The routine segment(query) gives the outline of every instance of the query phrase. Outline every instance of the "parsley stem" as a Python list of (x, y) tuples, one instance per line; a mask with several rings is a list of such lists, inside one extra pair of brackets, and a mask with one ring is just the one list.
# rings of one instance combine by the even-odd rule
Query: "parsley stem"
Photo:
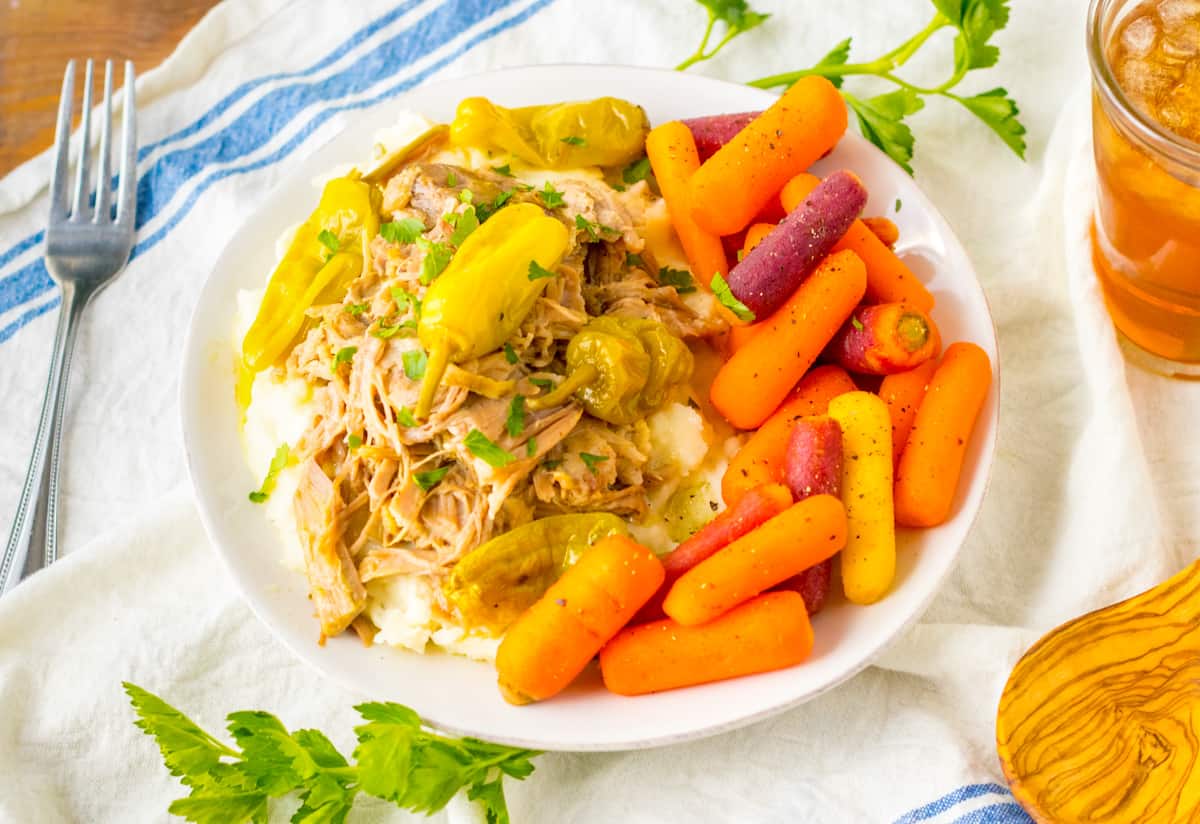
[[(674, 68), (677, 70), (683, 70), (698, 62), (707, 59), (713, 55), (705, 55), (704, 51), (707, 46), (716, 21), (716, 15), (709, 9), (707, 24), (701, 41), (695, 53), (683, 61)], [(727, 42), (728, 38), (720, 44), (722, 45)]]
[(920, 32), (890, 52), (884, 55), (881, 59), (891, 61), (891, 68), (896, 68), (902, 65), (918, 51), (933, 34), (951, 23), (941, 12), (936, 12), (929, 24)]

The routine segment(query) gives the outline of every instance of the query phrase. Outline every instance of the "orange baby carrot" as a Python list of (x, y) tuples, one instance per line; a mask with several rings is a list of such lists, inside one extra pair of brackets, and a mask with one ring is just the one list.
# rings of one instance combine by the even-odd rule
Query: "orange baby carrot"
[(712, 384), (710, 397), (714, 405), (731, 424), (740, 429), (756, 429), (770, 416), (809, 368), (862, 298), (866, 283), (863, 263), (853, 252), (845, 251), (827, 257), (780, 309), (762, 324), (763, 328), (722, 366)]
[(646, 142), (647, 155), (664, 198), (674, 227), (686, 254), (696, 279), (707, 288), (715, 273), (727, 276), (729, 267), (720, 237), (700, 228), (693, 220), (689, 203), (688, 182), (700, 165), (693, 136), (687, 126), (677, 120), (659, 125), (649, 133)]
[(793, 424), (800, 418), (825, 414), (832, 399), (842, 394), (855, 391), (857, 387), (846, 371), (835, 365), (825, 365), (813, 369), (803, 377), (791, 395), (751, 437), (732, 459), (722, 479), (722, 497), (727, 506), (732, 507), (750, 490), (762, 484), (782, 482), (785, 458)]
[(790, 178), (806, 169), (841, 138), (847, 127), (846, 108), (836, 88), (827, 79), (811, 76), (800, 80), (788, 89), (777, 102), (741, 130), (700, 167), (690, 182), (692, 214), (699, 226), (716, 235), (731, 234), (745, 227)]
[[(863, 260), (867, 270), (867, 298), (870, 303), (907, 303), (925, 312), (931, 311), (935, 302), (933, 296), (899, 257), (861, 219), (854, 222), (838, 243), (833, 247), (834, 251), (852, 250)], [(790, 179), (783, 189), (779, 198), (785, 210), (789, 212), (801, 203), (820, 181), (812, 174), (802, 174)]]
[(664, 610), (670, 618), (685, 626), (702, 625), (741, 603), (835, 554), (845, 545), (847, 534), (846, 511), (839, 500), (829, 495), (818, 495), (793, 505), (761, 526), (730, 544), (686, 573), (673, 585), (664, 602)]
[(748, 228), (745, 238), (744, 244), (742, 248), (742, 256), (748, 255), (752, 249), (777, 227), (777, 224), (769, 223), (754, 223)]
[(735, 353), (743, 347), (762, 328), (759, 324), (751, 324), (747, 325), (734, 325), (730, 327), (728, 339), (729, 354)]
[(663, 616), (662, 604), (670, 588), (679, 577), (726, 546), (787, 509), (793, 502), (792, 496), (786, 487), (779, 484), (765, 484), (749, 491), (734, 505), (727, 508), (706, 525), (662, 558), (665, 574), (664, 582), (656, 593), (642, 608), (634, 619), (634, 623), (642, 623), (659, 619)]
[(919, 407), (938, 364), (937, 359), (931, 359), (911, 370), (883, 377), (878, 393), (887, 405), (892, 423), (892, 435), (894, 464), (898, 465)]
[(972, 343), (955, 343), (947, 349), (929, 384), (928, 390), (919, 407), (897, 469), (895, 484), (896, 521), (903, 526), (926, 527), (942, 524), (949, 516), (969, 439), (990, 387), (991, 367), (987, 353)]
[(505, 699), (515, 705), (551, 698), (569, 684), (599, 651), (656, 591), (663, 580), (663, 568), (653, 552), (623, 536), (611, 536), (596, 543), (546, 591), (544, 595), (511, 625), (499, 647), (496, 662), (500, 690)]
[(618, 634), (600, 653), (600, 666), (605, 685), (610, 691), (622, 695), (638, 695), (780, 669), (802, 663), (811, 653), (814, 637), (803, 598), (795, 592), (771, 592), (758, 597), (702, 626), (684, 627), (668, 619), (629, 628)]

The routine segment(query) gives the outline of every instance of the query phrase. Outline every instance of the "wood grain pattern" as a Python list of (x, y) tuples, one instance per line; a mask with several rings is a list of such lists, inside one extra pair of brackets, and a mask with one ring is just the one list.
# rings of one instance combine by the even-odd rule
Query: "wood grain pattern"
[(1200, 561), (1170, 580), (1134, 598), (1076, 619), (1051, 632), (1026, 653), (1014, 670), (1002, 696), (997, 719), (997, 741), (1004, 771), (1018, 800), (1037, 821), (1059, 824), (1171, 824), (1200, 821), (1200, 566)]
[[(133, 59), (140, 74), (158, 65), (217, 0), (0, 0), (0, 176), (52, 144), (56, 109), (65, 65), (70, 58), (114, 59), (118, 64), (125, 59)], [(78, 118), (82, 82), (77, 83), (76, 113)], [(102, 89), (102, 71), (96, 80), (98, 92)]]

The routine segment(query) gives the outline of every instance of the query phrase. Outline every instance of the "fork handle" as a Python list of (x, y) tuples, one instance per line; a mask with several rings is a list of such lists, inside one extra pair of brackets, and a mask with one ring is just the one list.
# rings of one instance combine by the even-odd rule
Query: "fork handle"
[(32, 573), (52, 563), (57, 557), (57, 515), (59, 491), (59, 468), (61, 457), (61, 432), (71, 361), (81, 314), (88, 297), (79, 293), (72, 283), (62, 285), (61, 303), (49, 374), (33, 451), (12, 529), (0, 565), (0, 597), (16, 586), (27, 572)]

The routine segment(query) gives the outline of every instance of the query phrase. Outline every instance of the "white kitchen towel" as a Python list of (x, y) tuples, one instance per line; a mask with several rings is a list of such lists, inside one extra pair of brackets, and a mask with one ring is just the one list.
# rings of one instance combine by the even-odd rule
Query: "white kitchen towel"
[[(345, 118), (427, 80), (523, 63), (606, 62), (669, 66), (691, 52), (703, 26), (703, 11), (691, 0), (422, 0), (353, 3), (229, 0), (211, 13), (170, 62), (140, 80), (139, 243), (127, 272), (91, 306), (81, 337), (67, 427), (63, 543), (68, 557), (0, 601), (0, 821), (162, 821), (168, 801), (182, 794), (149, 740), (133, 727), (119, 681), (142, 683), (213, 729), (234, 709), (267, 709), (293, 727), (316, 726), (346, 746), (359, 697), (322, 682), (273, 641), (245, 607), (208, 546), (186, 492), (176, 410), (179, 352), (193, 300), (223, 243), (273, 185)], [(508, 787), (514, 822), (1026, 822), (1004, 786), (994, 749), (994, 712), (1007, 673), (1025, 646), (1057, 622), (1149, 587), (1194, 558), (1200, 515), (1200, 433), (1187, 413), (1200, 389), (1126, 369), (1089, 269), (1086, 231), (1092, 193), (1083, 0), (1015, 0), (998, 67), (971, 83), (974, 91), (1002, 84), (1019, 100), (1029, 133), (1028, 163), (1021, 163), (980, 124), (949, 101), (934, 101), (915, 118), (917, 177), (971, 252), (994, 312), (1001, 350), (1001, 435), (989, 495), (955, 572), (923, 620), (865, 673), (804, 706), (741, 731), (686, 745), (638, 753), (542, 756), (533, 778)], [(40, 258), (46, 165), (42, 157), (0, 182), (0, 463), (0, 512), (12, 512), (25, 469), (48, 357), (56, 301)], [(811, 63), (842, 38), (854, 34), (856, 55), (880, 54), (925, 24), (933, 7), (925, 0), (834, 4), (811, 0), (755, 0), (775, 17), (697, 71), (739, 81)], [(952, 58), (949, 37), (935, 40), (913, 68), (917, 81), (937, 81)], [(383, 805), (366, 805), (355, 820), (404, 819)], [(470, 820), (475, 809), (458, 800), (445, 818)]]

